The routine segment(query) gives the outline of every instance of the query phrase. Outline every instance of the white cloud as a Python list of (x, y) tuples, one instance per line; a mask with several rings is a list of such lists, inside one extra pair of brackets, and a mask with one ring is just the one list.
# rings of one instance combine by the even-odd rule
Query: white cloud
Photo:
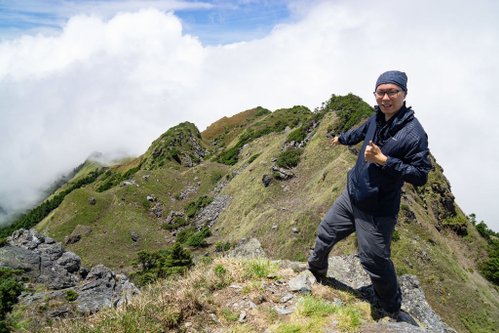
[(212, 121), (258, 105), (272, 109), (300, 104), (315, 108), (331, 95), (353, 92), (373, 104), (372, 92), (375, 80), (382, 71), (395, 68), (405, 70), (409, 76), (409, 101), (429, 134), (431, 148), (452, 184), (458, 202), (468, 214), (473, 212), (495, 230), (499, 230), (499, 210), (492, 202), (497, 195), (497, 183), (491, 175), (499, 161), (497, 152), (498, 136), (495, 130), (499, 117), (492, 100), (495, 78), (499, 77), (498, 50), (499, 28), (491, 14), (499, 9), (494, 1), (480, 1), (457, 6), (451, 1), (410, 3), (397, 1), (370, 2), (360, 1), (296, 1), (289, 6), (304, 17), (297, 22), (280, 25), (263, 39), (222, 46), (203, 46), (195, 36), (183, 35), (180, 21), (173, 15), (151, 9), (119, 14), (107, 20), (94, 16), (73, 16), (59, 35), (23, 37), (0, 43), (0, 174), (3, 179), (0, 189), (0, 205), (12, 207), (31, 201), (55, 176), (81, 163), (92, 151), (142, 153), (152, 141), (169, 127), (186, 120), (195, 122), (202, 131)]

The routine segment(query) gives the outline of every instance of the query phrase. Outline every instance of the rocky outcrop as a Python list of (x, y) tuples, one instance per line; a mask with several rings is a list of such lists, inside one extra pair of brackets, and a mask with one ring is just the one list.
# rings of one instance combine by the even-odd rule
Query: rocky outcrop
[(202, 209), (197, 215), (194, 221), (194, 225), (199, 229), (205, 226), (211, 228), (215, 224), (218, 217), (221, 213), (228, 205), (230, 202), (230, 197), (226, 195), (219, 195), (214, 198), (212, 202)]
[(27, 291), (20, 296), (20, 302), (31, 312), (41, 317), (40, 321), (56, 317), (69, 317), (94, 313), (105, 307), (116, 307), (126, 302), (133, 295), (140, 291), (131, 283), (125, 275), (115, 273), (103, 265), (98, 265), (89, 270), (82, 266), (80, 257), (69, 251), (65, 251), (62, 245), (51, 238), (32, 230), (21, 229), (14, 232), (7, 240), (7, 245), (0, 249), (0, 267), (7, 267), (23, 271), (23, 277), (31, 286), (36, 285), (40, 286), (29, 290), (45, 290), (41, 292)]
[[(397, 332), (418, 333), (457, 333), (450, 327), (435, 313), (426, 300), (424, 293), (416, 276), (404, 275), (398, 278), (403, 297), (402, 308), (408, 316), (412, 324), (405, 322), (391, 322), (387, 317), (381, 318), (376, 322), (367, 324), (361, 328), (360, 332), (393, 333)], [(362, 300), (370, 303), (374, 311), (378, 305), (369, 277), (362, 267), (356, 254), (348, 256), (333, 256), (329, 258), (328, 278), (321, 282), (327, 286), (346, 291)], [(286, 300), (274, 310), (281, 315), (288, 315), (294, 313), (296, 299), (295, 294), (312, 293), (312, 285), (317, 282), (314, 276), (308, 271), (306, 263), (285, 261), (274, 261), (284, 268), (289, 268), (299, 274), (282, 284), (288, 288), (280, 288), (278, 294), (273, 296), (275, 299)], [(257, 258), (265, 257), (265, 253), (257, 239), (242, 240), (228, 255), (232, 257)], [(277, 293), (273, 289), (272, 294)]]
[(232, 250), (227, 253), (227, 257), (232, 257), (237, 258), (235, 257), (246, 258), (266, 258), (267, 256), (260, 243), (256, 238), (252, 238), (248, 239), (241, 239), (237, 245)]
[(199, 131), (193, 123), (185, 122), (171, 128), (152, 143), (145, 155), (142, 165), (142, 169), (151, 170), (163, 166), (166, 161), (173, 161), (187, 167), (192, 167), (202, 162), (205, 156), (209, 153), (203, 146), (201, 136)]
[(72, 252), (66, 252), (60, 243), (56, 243), (52, 238), (44, 236), (33, 230), (27, 230), (21, 229), (14, 232), (7, 240), (7, 246), (0, 248), (0, 266), (7, 267), (24, 271), (26, 276), (33, 282), (47, 285), (50, 289), (55, 290), (67, 288), (75, 286), (84, 276), (84, 272), (80, 270), (80, 258)]

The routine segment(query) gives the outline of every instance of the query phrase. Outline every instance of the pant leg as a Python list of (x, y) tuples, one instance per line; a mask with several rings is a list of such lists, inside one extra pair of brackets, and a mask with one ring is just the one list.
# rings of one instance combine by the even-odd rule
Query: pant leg
[(345, 190), (335, 202), (319, 225), (314, 249), (308, 260), (309, 267), (318, 270), (327, 270), (328, 264), (328, 256), (335, 244), (349, 235), (355, 230), (354, 218), (350, 201), (347, 191)]
[(391, 240), (396, 221), (396, 217), (374, 217), (354, 207), (355, 223), (358, 245), (359, 257), (362, 265), (370, 276), (374, 290), (383, 309), (388, 312), (395, 312), (400, 310), (401, 302), (401, 294), (397, 279), (395, 269), (391, 257)]

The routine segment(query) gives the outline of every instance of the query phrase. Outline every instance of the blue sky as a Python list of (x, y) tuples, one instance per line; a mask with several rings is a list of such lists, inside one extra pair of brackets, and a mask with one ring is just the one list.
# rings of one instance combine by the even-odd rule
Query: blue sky
[(289, 8), (289, 1), (281, 0), (268, 1), (264, 0), (229, 1), (223, 0), (189, 1), (164, 1), (160, 0), (140, 1), (127, 1), (105, 0), (96, 1), (74, 0), (0, 0), (0, 38), (13, 38), (25, 33), (34, 34), (40, 32), (47, 33), (60, 33), (64, 25), (71, 16), (79, 14), (97, 15), (107, 19), (124, 10), (134, 10), (151, 7), (166, 11), (173, 10), (182, 21), (185, 33), (196, 35), (205, 45), (224, 44), (261, 38), (268, 34), (275, 25), (290, 20), (292, 14)]
[(202, 131), (212, 122), (259, 105), (271, 110), (303, 104), (313, 110), (333, 94), (353, 93), (374, 105), (372, 93), (377, 76), (385, 70), (398, 69), (407, 72), (409, 92), (407, 99), (429, 135), (430, 148), (451, 184), (457, 202), (466, 214), (474, 213), (495, 230), (499, 231), (499, 182), (496, 176), (499, 142), (496, 82), (499, 75), (499, 22), (495, 17), (499, 10), (499, 1), (479, 0), (457, 4), (452, 0), (427, 0), (411, 1), (389, 0), (240, 0), (236, 1), (122, 0), (99, 1), (43, 0), (0, 0), (0, 218), (26, 208), (40, 199), (42, 191), (56, 179), (79, 164), (97, 150), (110, 158), (142, 154), (154, 140), (169, 128), (183, 121), (192, 121)]

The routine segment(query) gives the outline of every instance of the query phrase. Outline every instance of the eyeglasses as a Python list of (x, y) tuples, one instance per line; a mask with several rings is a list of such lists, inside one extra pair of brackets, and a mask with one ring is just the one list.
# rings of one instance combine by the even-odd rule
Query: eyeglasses
[(389, 90), (387, 91), (375, 91), (374, 94), (377, 98), (382, 98), (387, 94), (389, 98), (395, 97), (401, 90)]

